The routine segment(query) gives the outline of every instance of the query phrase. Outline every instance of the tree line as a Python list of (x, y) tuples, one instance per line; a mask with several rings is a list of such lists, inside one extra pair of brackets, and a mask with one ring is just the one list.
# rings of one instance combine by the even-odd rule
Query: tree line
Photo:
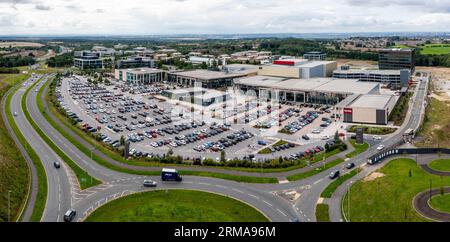
[(33, 57), (29, 56), (11, 56), (9, 57), (0, 57), (0, 67), (4, 67), (8, 68), (15, 67), (32, 65), (36, 63), (36, 61)]

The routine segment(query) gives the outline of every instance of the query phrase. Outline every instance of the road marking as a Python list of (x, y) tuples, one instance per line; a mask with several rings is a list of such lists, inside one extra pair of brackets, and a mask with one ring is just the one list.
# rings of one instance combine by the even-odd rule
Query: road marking
[[(245, 193), (243, 191), (233, 188), (232, 190), (240, 193)], [(250, 194), (249, 193), (249, 195), (250, 195)]]
[(197, 184), (204, 185), (212, 185), (208, 183), (204, 183), (201, 182)]
[(227, 187), (225, 186), (219, 185), (215, 185), (215, 186), (220, 188), (227, 189)]
[(264, 200), (262, 200), (262, 201), (271, 207), (274, 206), (268, 202)]
[(259, 199), (259, 197), (252, 194), (247, 194), (250, 196), (256, 199)]
[(320, 179), (318, 180), (313, 183), (315, 185), (321, 182), (323, 179)]
[(278, 212), (287, 217), (287, 215), (279, 209), (277, 209)]

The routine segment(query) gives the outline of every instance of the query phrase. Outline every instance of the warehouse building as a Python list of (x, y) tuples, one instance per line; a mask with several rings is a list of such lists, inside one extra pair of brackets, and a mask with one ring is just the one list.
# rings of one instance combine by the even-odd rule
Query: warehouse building
[(303, 78), (303, 79), (319, 77), (331, 77), (333, 72), (333, 71), (337, 69), (337, 62), (333, 61), (310, 61), (306, 59), (283, 59), (274, 61), (272, 65), (263, 65), (259, 67), (258, 75), (272, 76), (290, 78)]
[(205, 88), (221, 88), (226, 87), (232, 85), (235, 78), (243, 77), (248, 74), (237, 72), (239, 73), (229, 73), (221, 71), (197, 70), (191, 70), (193, 71), (170, 72), (168, 76), (168, 81), (172, 83), (188, 87), (196, 86), (196, 83), (201, 83), (201, 86)]
[(374, 82), (379, 82), (383, 84), (388, 85), (391, 87), (400, 89), (401, 87), (405, 87), (409, 85), (409, 81), (411, 80), (411, 74), (409, 69), (397, 70), (374, 70), (354, 69), (350, 69), (345, 66), (341, 66), (341, 68), (333, 72), (333, 78), (356, 79), (361, 81)]
[(394, 95), (384, 95), (362, 94), (356, 94), (348, 97), (336, 106), (338, 112), (342, 114), (344, 122), (356, 123), (371, 124), (377, 124), (384, 125), (388, 123), (389, 117), (397, 102), (399, 97)]
[(151, 68), (138, 68), (136, 69), (116, 69), (115, 72), (115, 76), (114, 76), (116, 80), (123, 81), (130, 85), (146, 85), (159, 82), (163, 82), (165, 77), (165, 71), (157, 69)]
[(192, 88), (174, 89), (164, 90), (161, 95), (166, 97), (170, 99), (182, 101), (191, 103), (191, 101), (196, 104), (199, 104), (204, 106), (208, 106), (214, 104), (221, 103), (225, 102), (231, 98), (228, 93), (212, 89), (208, 89), (200, 87), (190, 87)]

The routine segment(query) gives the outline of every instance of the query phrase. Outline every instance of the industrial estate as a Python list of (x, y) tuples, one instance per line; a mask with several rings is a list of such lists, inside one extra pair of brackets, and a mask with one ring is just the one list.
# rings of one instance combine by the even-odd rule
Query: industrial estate
[[(0, 84), (2, 99), (0, 181), (2, 195), (0, 199), (0, 221), (85, 222), (135, 221), (158, 222), (370, 222), (450, 221), (450, 183), (449, 114), (450, 72), (445, 63), (423, 60), (436, 57), (424, 51), (432, 45), (447, 45), (450, 41), (444, 33), (417, 36), (378, 36), (310, 38), (293, 37), (287, 38), (261, 36), (228, 38), (207, 35), (195, 38), (177, 37), (62, 37), (6, 38), (0, 42)], [(439, 55), (444, 59), (450, 52)]]

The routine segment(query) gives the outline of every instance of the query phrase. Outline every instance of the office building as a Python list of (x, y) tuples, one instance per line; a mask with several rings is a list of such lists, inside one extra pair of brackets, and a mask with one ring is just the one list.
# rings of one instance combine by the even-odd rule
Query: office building
[(246, 73), (228, 73), (221, 71), (197, 70), (191, 70), (193, 71), (170, 72), (168, 76), (168, 81), (175, 84), (182, 85), (188, 87), (201, 86), (205, 88), (220, 88), (224, 87), (231, 86), (235, 78), (246, 76)]
[(412, 49), (406, 49), (394, 48), (392, 49), (383, 49), (379, 51), (379, 70), (394, 70), (409, 69), (413, 74), (415, 70), (415, 51)]
[(303, 57), (305, 59), (307, 59), (311, 61), (315, 60), (316, 61), (320, 61), (325, 60), (327, 56), (326, 53), (317, 51), (312, 51), (304, 54)]
[(165, 71), (157, 69), (151, 68), (137, 68), (135, 69), (116, 69), (115, 72), (115, 76), (114, 76), (116, 80), (123, 81), (130, 85), (147, 85), (149, 84), (163, 82), (165, 77)]
[(74, 53), (74, 67), (78, 68), (82, 70), (87, 69), (98, 69), (103, 68), (103, 59), (100, 58), (100, 53), (91, 51), (78, 51)]
[(411, 74), (409, 69), (397, 70), (372, 70), (358, 69), (354, 69), (346, 68), (349, 66), (343, 66), (340, 69), (333, 71), (333, 78), (356, 79), (362, 81), (375, 82), (379, 82), (385, 85), (387, 85), (393, 88), (399, 88), (403, 87), (408, 86), (409, 82), (411, 78)]
[(117, 61), (117, 68), (121, 69), (130, 68), (136, 68), (143, 67), (154, 68), (155, 66), (155, 62), (153, 59), (139, 56), (132, 56), (134, 57), (129, 57), (126, 59)]

